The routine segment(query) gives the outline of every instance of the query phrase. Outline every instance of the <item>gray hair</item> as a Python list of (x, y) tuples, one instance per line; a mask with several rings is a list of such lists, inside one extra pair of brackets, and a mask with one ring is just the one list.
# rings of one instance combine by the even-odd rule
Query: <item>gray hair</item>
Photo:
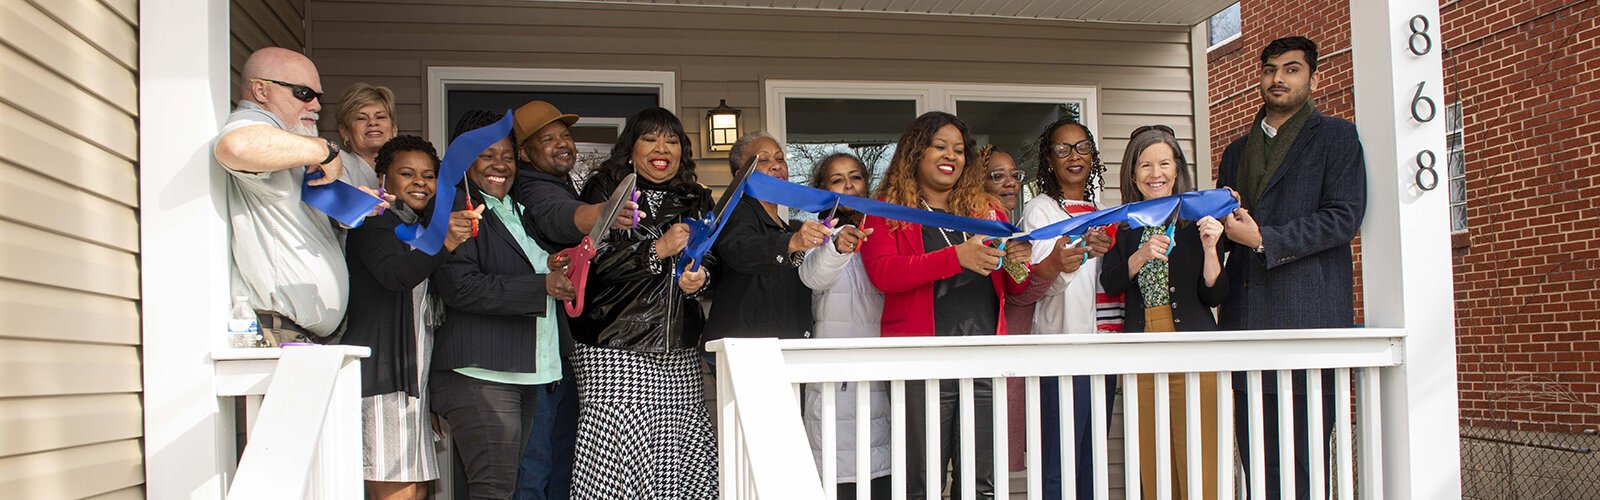
[(776, 143), (780, 142), (775, 137), (764, 131), (755, 131), (747, 134), (738, 140), (732, 145), (728, 155), (728, 161), (731, 173), (736, 174), (745, 161), (744, 157), (747, 149), (750, 144), (760, 139), (769, 139)]

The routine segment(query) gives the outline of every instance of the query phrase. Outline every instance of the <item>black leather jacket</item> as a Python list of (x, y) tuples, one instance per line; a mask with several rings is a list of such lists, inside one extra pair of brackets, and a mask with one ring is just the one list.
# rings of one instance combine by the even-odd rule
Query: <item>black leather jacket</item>
[[(634, 229), (612, 229), (597, 246), (597, 252), (591, 266), (584, 314), (571, 322), (575, 341), (588, 345), (641, 351), (658, 352), (698, 346), (705, 319), (696, 297), (709, 291), (711, 280), (692, 297), (679, 290), (672, 272), (681, 256), (656, 259), (654, 243), (671, 225), (687, 219), (705, 217), (712, 207), (711, 191), (702, 185), (673, 186), (653, 184), (641, 178), (638, 182), (640, 222)], [(582, 198), (586, 203), (603, 202), (615, 186), (596, 178), (586, 185)], [(707, 267), (715, 261), (707, 254)]]

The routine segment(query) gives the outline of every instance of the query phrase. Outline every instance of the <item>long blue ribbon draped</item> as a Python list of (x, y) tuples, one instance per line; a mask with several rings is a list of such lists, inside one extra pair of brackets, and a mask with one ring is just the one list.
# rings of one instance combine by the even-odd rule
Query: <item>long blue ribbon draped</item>
[(395, 227), (395, 233), (399, 239), (424, 252), (434, 256), (441, 248), (449, 226), (448, 220), (454, 206), (455, 186), (460, 184), (467, 170), (482, 151), (510, 134), (514, 121), (514, 114), (508, 109), (500, 121), (462, 134), (450, 143), (442, 160), (437, 179), (437, 187), (433, 211), (426, 225), (416, 224), (403, 224)]
[[(1027, 232), (1009, 223), (961, 216), (909, 207), (812, 188), (782, 180), (757, 172), (752, 172), (730, 197), (729, 204), (736, 204), (742, 195), (808, 212), (820, 212), (836, 206), (845, 206), (869, 215), (978, 234), (1021, 241), (1039, 240), (1065, 236), (1080, 236), (1090, 228), (1125, 222), (1132, 228), (1165, 225), (1175, 216), (1187, 220), (1196, 220), (1208, 216), (1220, 218), (1238, 208), (1238, 203), (1225, 188), (1199, 191), (1127, 204), (1074, 217)], [(712, 247), (726, 221), (695, 220), (687, 222), (691, 227), (691, 237), (685, 253), (698, 261)]]
[[(340, 181), (336, 181), (327, 184), (316, 186), (304, 184), (302, 188), (302, 201), (340, 222), (346, 227), (357, 228), (382, 200), (361, 190), (353, 185)], [(307, 182), (324, 177), (324, 172), (320, 171), (308, 172), (303, 178)]]

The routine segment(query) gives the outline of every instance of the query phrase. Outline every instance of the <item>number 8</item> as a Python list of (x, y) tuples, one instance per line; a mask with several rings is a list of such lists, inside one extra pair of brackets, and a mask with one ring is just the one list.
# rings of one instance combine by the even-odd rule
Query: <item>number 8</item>
[[(1439, 181), (1439, 176), (1437, 172), (1434, 168), (1436, 163), (1436, 155), (1430, 150), (1425, 149), (1418, 153), (1415, 160), (1419, 169), (1415, 175), (1416, 186), (1424, 191), (1430, 191), (1436, 188)], [(1424, 182), (1423, 173), (1428, 174), (1429, 178), (1428, 182)], [(1427, 162), (1424, 164), (1423, 156), (1427, 156)]]
[[(1419, 56), (1425, 55), (1431, 52), (1433, 43), (1427, 32), (1430, 26), (1428, 18), (1420, 14), (1412, 17), (1408, 22), (1411, 34), (1408, 39), (1408, 48), (1414, 55)], [(1419, 36), (1424, 42), (1423, 48), (1419, 50), (1416, 43), (1415, 43)], [(1421, 27), (1416, 26), (1419, 20), (1421, 23)]]

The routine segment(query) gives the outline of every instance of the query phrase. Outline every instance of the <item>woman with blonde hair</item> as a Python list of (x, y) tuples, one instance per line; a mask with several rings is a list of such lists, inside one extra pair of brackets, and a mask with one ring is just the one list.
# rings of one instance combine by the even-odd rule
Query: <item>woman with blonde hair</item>
[[(1027, 242), (1012, 242), (1005, 251), (989, 246), (983, 235), (907, 222), (870, 218), (863, 229), (877, 235), (861, 243), (861, 255), (869, 281), (885, 295), (881, 323), (882, 336), (959, 336), (1003, 334), (1007, 330), (1003, 312), (1006, 293), (1022, 293), (1027, 277), (1019, 281), (999, 268), (1003, 258), (1021, 263), (1028, 260), (1032, 248)], [(985, 191), (986, 173), (977, 166), (975, 141), (965, 123), (950, 113), (930, 112), (918, 117), (899, 138), (896, 152), (875, 195), (880, 201), (937, 212), (1004, 221), (1008, 218), (998, 200)], [(995, 473), (992, 446), (977, 445), (975, 485), (961, 483), (963, 464), (954, 458), (961, 445), (956, 380), (943, 380), (937, 394), (924, 394), (924, 384), (906, 384), (907, 464), (923, 464), (926, 453), (939, 453), (939, 464), (954, 463), (952, 497), (973, 486), (981, 496), (992, 496)], [(976, 380), (975, 387), (976, 443), (990, 443), (993, 430), (992, 389), (988, 380)], [(910, 471), (907, 483), (909, 498), (939, 497), (945, 474), (930, 478), (920, 471)], [(938, 450), (924, 450), (927, 422), (921, 413), (925, 396), (940, 400)]]
[(342, 146), (341, 157), (347, 182), (354, 185), (378, 189), (379, 185), (374, 168), (376, 156), (383, 145), (396, 136), (397, 130), (394, 120), (394, 93), (386, 87), (357, 82), (348, 87), (340, 98), (340, 106), (336, 117)]

